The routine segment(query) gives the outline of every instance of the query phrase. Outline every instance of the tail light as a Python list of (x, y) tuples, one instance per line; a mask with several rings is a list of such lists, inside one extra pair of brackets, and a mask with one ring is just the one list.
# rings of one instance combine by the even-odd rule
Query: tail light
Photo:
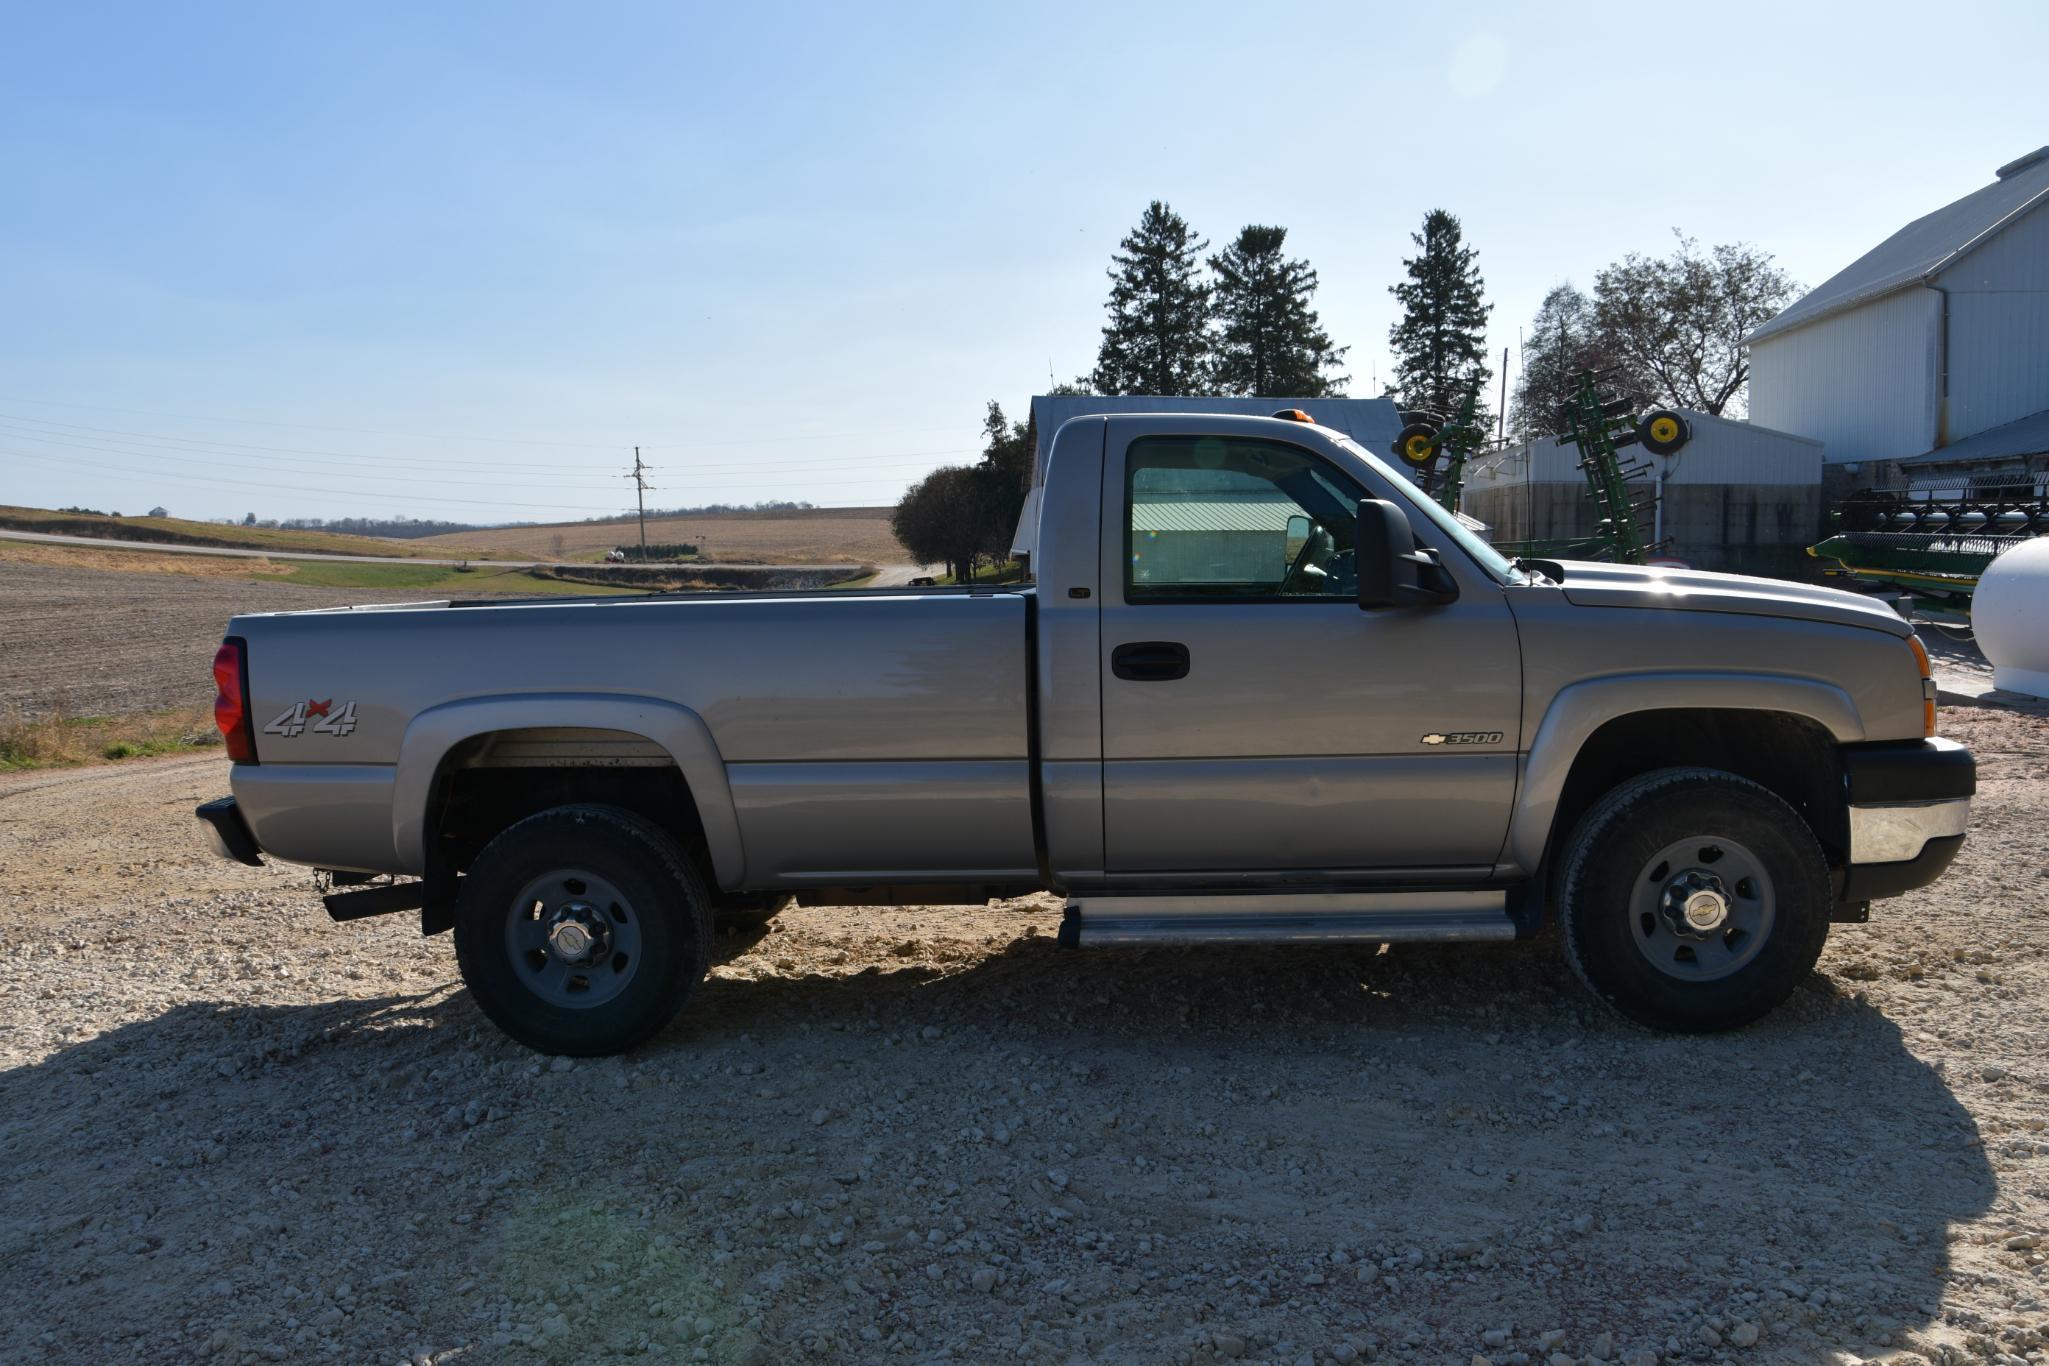
[(250, 710), (245, 640), (230, 636), (217, 651), (213, 665), (213, 674), (217, 687), (214, 709), (216, 723), (223, 737), (228, 756), (237, 763), (256, 763), (257, 759)]

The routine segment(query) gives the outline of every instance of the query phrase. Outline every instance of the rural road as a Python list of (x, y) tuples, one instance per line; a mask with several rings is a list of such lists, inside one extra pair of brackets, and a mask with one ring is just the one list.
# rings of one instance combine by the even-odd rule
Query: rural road
[[(410, 565), (451, 566), (469, 563), (485, 563), (504, 568), (534, 568), (553, 562), (522, 560), (355, 555), (314, 552), (294, 552), (198, 546), (64, 535), (0, 529), (0, 539), (86, 548), (143, 551), (222, 557)], [(780, 564), (705, 562), (689, 562), (692, 568), (782, 571), (801, 571), (848, 568), (840, 564)], [(911, 577), (928, 571), (909, 565), (883, 566), (875, 578), (875, 586), (902, 586)]]

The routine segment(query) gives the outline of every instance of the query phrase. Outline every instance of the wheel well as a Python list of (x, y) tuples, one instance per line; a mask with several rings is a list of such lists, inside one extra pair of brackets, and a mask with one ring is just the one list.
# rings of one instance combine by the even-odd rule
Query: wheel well
[(1580, 818), (1601, 796), (1626, 780), (1651, 770), (1679, 766), (1698, 766), (1724, 770), (1752, 780), (1784, 799), (1801, 815), (1835, 867), (1847, 860), (1848, 830), (1840, 761), (1833, 736), (1815, 720), (1787, 713), (1750, 709), (1653, 709), (1616, 718), (1599, 727), (1582, 746), (1568, 774), (1552, 824), (1551, 854), (1555, 854)]
[(429, 875), (465, 873), (485, 844), (517, 821), (552, 807), (579, 802), (598, 802), (630, 810), (674, 834), (711, 883), (705, 837), (693, 795), (676, 761), (652, 739), (629, 732), (579, 728), (529, 728), (489, 732), (466, 739), (452, 748), (439, 765), (428, 797), (428, 851)]

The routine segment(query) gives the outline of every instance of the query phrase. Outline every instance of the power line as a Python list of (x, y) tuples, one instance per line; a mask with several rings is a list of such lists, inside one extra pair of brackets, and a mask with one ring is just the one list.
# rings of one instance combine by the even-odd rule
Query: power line
[[(221, 449), (229, 453), (249, 452), (376, 462), (417, 467), (426, 466), (471, 469), (524, 469), (584, 473), (579, 467), (553, 463), (527, 464), (489, 460), (474, 461), (371, 454), (310, 448), (295, 448), (170, 436), (164, 434), (99, 428), (0, 412), (0, 425), (17, 429), (22, 436), (36, 434), (19, 428), (29, 424), (107, 436), (121, 436), (177, 448)], [(805, 457), (798, 460), (758, 460), (745, 465), (699, 468), (698, 473), (746, 472), (756, 468), (840, 467), (848, 463), (843, 459)], [(974, 458), (975, 453), (951, 449), (886, 453), (876, 459)]]
[[(103, 405), (83, 404), (53, 400), (7, 397), (0, 400), (11, 405), (49, 406), (86, 411), (121, 413), (179, 421), (206, 422), (297, 430), (335, 432), (434, 442), (457, 440), (499, 445), (521, 445), (559, 448), (615, 451), (620, 443), (564, 442), (476, 435), (469, 433), (425, 434), (383, 431), (353, 427), (297, 423), (231, 417), (178, 414)], [(766, 441), (831, 440), (834, 434), (828, 432), (746, 437), (728, 441), (692, 442), (699, 446), (751, 445)], [(949, 425), (920, 428), (899, 428), (883, 434), (893, 435), (954, 430)], [(662, 450), (667, 443), (657, 443), (652, 449)]]
[[(164, 451), (79, 441), (63, 437), (21, 432), (0, 422), (0, 433), (64, 448), (229, 469), (251, 470), (261, 473), (297, 473), (293, 467), (279, 469), (274, 461), (254, 463), (244, 460), (211, 458), (212, 452)], [(378, 483), (419, 483), (444, 486), (465, 483), (476, 477), (473, 473), (444, 477), (411, 477), (379, 470), (373, 472)], [(498, 487), (535, 489), (592, 488), (596, 473), (564, 473), (570, 483), (497, 483)], [(683, 481), (677, 488), (732, 489), (755, 487), (785, 475), (786, 471), (769, 470), (763, 479), (705, 483), (697, 479)], [(896, 482), (901, 476), (881, 473), (871, 478), (819, 481), (800, 474), (798, 480), (811, 485), (844, 486)], [(927, 468), (921, 463), (888, 468)], [(332, 467), (321, 466), (318, 473), (334, 473)]]
[[(375, 496), (377, 490), (361, 488), (346, 489), (184, 473), (180, 471), (151, 470), (34, 452), (0, 448), (0, 454), (66, 467), (80, 467), (185, 482), (200, 482), (244, 488), (259, 488), (300, 493), (321, 493), (363, 499)], [(616, 517), (622, 510), (616, 506), (569, 505), (553, 502), (539, 504), (499, 499), (458, 498), (408, 493), (402, 496), (407, 500), (484, 507), (514, 507), (560, 512), (594, 512)], [(867, 503), (851, 503), (836, 506), (851, 507), (875, 506)], [(740, 484), (726, 487), (747, 488), (756, 485)], [(848, 481), (857, 484), (879, 481)]]

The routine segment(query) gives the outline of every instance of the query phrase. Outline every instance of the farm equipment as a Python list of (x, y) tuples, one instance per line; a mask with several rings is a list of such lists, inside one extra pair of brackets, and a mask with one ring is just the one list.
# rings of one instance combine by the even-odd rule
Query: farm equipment
[(1419, 483), (1448, 511), (1458, 513), (1465, 480), (1465, 466), (1472, 455), (1485, 443), (1487, 434), (1477, 415), (1482, 383), (1476, 379), (1450, 422), (1437, 423), (1422, 415), (1409, 422), (1397, 436), (1396, 453), (1402, 461), (1416, 471)]
[[(1655, 530), (1641, 524), (1646, 513), (1655, 518), (1657, 490), (1645, 480), (1654, 470), (1646, 461), (1623, 461), (1620, 451), (1637, 443), (1654, 455), (1673, 456), (1693, 438), (1691, 426), (1682, 414), (1665, 408), (1636, 415), (1629, 397), (1602, 398), (1594, 372), (1579, 371), (1572, 395), (1555, 410), (1559, 444), (1575, 443), (1598, 516), (1592, 537), (1497, 543), (1510, 555), (1596, 559), (1629, 564), (1645, 564), (1656, 549)], [(1421, 414), (1402, 428), (1394, 444), (1397, 457), (1414, 471), (1418, 483), (1450, 512), (1459, 513), (1468, 460), (1486, 441), (1486, 431), (1476, 417), (1481, 388), (1475, 383), (1451, 421), (1440, 424)]]
[(1859, 490), (1834, 509), (1835, 533), (1808, 551), (1813, 558), (1835, 560), (1841, 567), (1828, 573), (1903, 590), (1929, 610), (1966, 614), (1980, 574), (2003, 552), (2033, 537), (2049, 534), (2049, 469), (1955, 478), (1946, 488), (1932, 482), (1922, 486)]
[[(1640, 443), (1651, 455), (1675, 455), (1692, 438), (1691, 426), (1680, 413), (1660, 408), (1636, 417), (1630, 397), (1602, 398), (1594, 372), (1582, 369), (1577, 375), (1573, 392), (1554, 414), (1562, 433), (1556, 444), (1574, 443), (1582, 454), (1578, 466), (1585, 475), (1598, 516), (1592, 542), (1598, 557), (1617, 563), (1644, 564), (1659, 547), (1655, 522), (1658, 490), (1648, 478), (1655, 470), (1647, 461), (1622, 459), (1621, 450)], [(1650, 529), (1643, 524), (1647, 515), (1654, 521)]]

